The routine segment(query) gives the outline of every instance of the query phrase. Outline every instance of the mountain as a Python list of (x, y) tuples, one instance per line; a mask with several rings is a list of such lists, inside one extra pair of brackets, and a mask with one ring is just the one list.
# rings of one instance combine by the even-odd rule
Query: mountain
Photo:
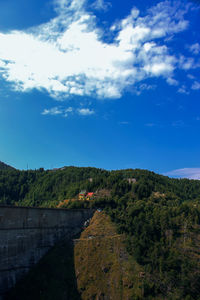
[(14, 169), (14, 168), (0, 161), (0, 170), (5, 170)]
[[(104, 207), (104, 204), (115, 205), (120, 201), (125, 204), (128, 201), (133, 201), (136, 199), (142, 199), (151, 197), (164, 199), (159, 195), (164, 195), (165, 200), (171, 199), (180, 204), (186, 201), (194, 201), (200, 199), (200, 181), (196, 180), (182, 179), (174, 179), (151, 172), (147, 170), (132, 169), (113, 171), (109, 171), (101, 169), (87, 167), (66, 167), (58, 170), (45, 170), (41, 168), (37, 170), (20, 171), (15, 169), (9, 168), (7, 172), (0, 170), (0, 203), (5, 203), (11, 205), (50, 207), (59, 207), (62, 201), (67, 200), (67, 208), (75, 208), (99, 205)], [(91, 192), (95, 193), (94, 201), (90, 202), (86, 201), (78, 201), (78, 196), (81, 191)]]
[[(133, 169), (113, 171), (91, 168), (66, 167), (61, 169), (44, 171), (44, 169), (23, 171), (16, 170), (0, 171), (0, 203), (5, 204), (50, 207), (65, 207), (69, 209), (96, 207), (97, 211), (89, 225), (82, 233), (80, 239), (76, 239), (67, 244), (63, 244), (56, 248), (39, 264), (27, 281), (22, 282), (22, 292), (16, 292), (18, 296), (10, 299), (28, 299), (22, 297), (22, 293), (27, 297), (26, 286), (36, 298), (32, 299), (55, 299), (55, 294), (59, 293), (57, 299), (100, 299), (132, 300), (137, 299), (152, 299), (156, 300), (169, 299), (191, 300), (200, 299), (200, 187), (200, 180), (174, 179), (145, 170)], [(61, 264), (56, 264), (58, 256)], [(88, 198), (87, 194), (94, 195)], [(40, 292), (45, 294), (39, 297)], [(47, 283), (51, 276), (51, 282)]]

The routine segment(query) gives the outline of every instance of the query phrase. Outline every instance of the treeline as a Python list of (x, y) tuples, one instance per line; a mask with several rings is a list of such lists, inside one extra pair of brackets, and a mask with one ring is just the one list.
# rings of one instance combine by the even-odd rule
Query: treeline
[[(45, 171), (44, 169), (21, 171), (13, 169), (4, 170), (0, 170), (0, 204), (13, 205), (39, 206), (54, 207), (61, 201), (67, 199), (75, 199), (81, 190), (85, 190), (89, 192), (96, 192), (97, 190), (106, 189), (110, 191), (111, 198), (115, 203), (126, 201), (127, 197), (133, 200), (138, 199), (144, 199), (150, 197), (154, 192), (165, 193), (165, 201), (175, 200), (173, 203), (179, 204), (185, 201), (196, 201), (200, 200), (200, 181), (184, 179), (171, 179), (146, 170), (133, 169), (114, 171), (108, 171), (101, 169), (91, 168), (66, 167), (58, 170), (49, 170)], [(127, 181), (134, 178), (136, 182), (131, 184)], [(101, 199), (104, 202), (111, 199)]]
[[(14, 170), (0, 171), (0, 204), (9, 205), (16, 205), (54, 207), (62, 200), (76, 197), (81, 190), (84, 189), (91, 191), (104, 185), (108, 172), (100, 169), (90, 168), (86, 168), (66, 167), (66, 168), (55, 170), (48, 170), (46, 171), (43, 169), (23, 171)], [(89, 182), (89, 178), (93, 178), (93, 182)]]
[(0, 161), (0, 170), (5, 170), (14, 169), (14, 168)]

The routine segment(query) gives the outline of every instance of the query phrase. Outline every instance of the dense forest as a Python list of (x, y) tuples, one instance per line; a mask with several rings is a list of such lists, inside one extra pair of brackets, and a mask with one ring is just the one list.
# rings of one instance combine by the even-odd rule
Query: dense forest
[[(165, 200), (166, 205), (173, 200), (174, 205), (196, 201), (197, 203), (200, 199), (200, 181), (196, 180), (180, 179), (174, 179), (145, 170), (136, 169), (132, 169), (112, 171), (88, 167), (67, 167), (45, 171), (43, 168), (36, 170), (20, 171), (12, 168), (8, 166), (0, 170), (0, 205), (17, 205), (43, 207), (56, 207), (62, 201), (66, 199), (78, 199), (78, 194), (83, 190), (90, 192), (94, 192), (98, 195), (103, 195), (102, 197), (97, 197), (94, 201), (89, 203), (72, 201), (74, 202), (69, 202), (69, 206), (86, 206), (90, 205), (94, 206), (98, 205), (103, 206), (117, 206), (138, 200), (149, 199), (157, 199), (157, 203)], [(108, 191), (104, 197), (102, 190)]]
[[(81, 208), (94, 207), (104, 209), (117, 226), (118, 232), (126, 236), (126, 248), (133, 258), (143, 269), (143, 299), (200, 299), (200, 253), (199, 249), (200, 243), (200, 181), (184, 179), (174, 179), (159, 175), (146, 170), (132, 169), (113, 171), (107, 171), (102, 169), (90, 168), (65, 167), (57, 170), (43, 170), (45, 169), (22, 171), (12, 169), (0, 170), (0, 205), (15, 205), (49, 207), (59, 207), (59, 203), (65, 203), (63, 207), (72, 208)], [(90, 201), (78, 201), (78, 194), (83, 190), (94, 193), (94, 198)], [(142, 299), (137, 297), (134, 299)]]

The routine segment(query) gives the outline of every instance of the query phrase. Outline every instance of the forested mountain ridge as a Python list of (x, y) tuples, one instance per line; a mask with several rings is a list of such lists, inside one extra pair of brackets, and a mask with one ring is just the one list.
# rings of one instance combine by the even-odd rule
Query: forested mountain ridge
[[(106, 201), (111, 201), (116, 204), (118, 200), (122, 201), (123, 197), (134, 199), (142, 199), (154, 196), (161, 199), (170, 200), (174, 199), (175, 203), (182, 203), (185, 201), (196, 201), (200, 200), (200, 181), (196, 180), (182, 179), (174, 179), (145, 170), (136, 169), (132, 169), (112, 171), (88, 167), (68, 167), (52, 170), (45, 170), (42, 168), (35, 170), (21, 171), (11, 168), (0, 170), (0, 204), (15, 205), (37, 206), (50, 207), (57, 207), (60, 201), (77, 198), (79, 193), (83, 190), (90, 192), (95, 192), (105, 189), (109, 191), (110, 197), (106, 196)], [(105, 200), (104, 196), (101, 197)]]
[(0, 161), (0, 170), (3, 170), (14, 169), (14, 168)]
[[(171, 299), (200, 300), (200, 180), (174, 179), (159, 175), (146, 170), (132, 169), (113, 171), (107, 171), (102, 169), (90, 168), (65, 167), (61, 169), (44, 171), (44, 169), (24, 171), (12, 170), (0, 171), (0, 204), (5, 205), (19, 205), (53, 207), (58, 207), (60, 203), (67, 199), (64, 207), (71, 208), (81, 208), (94, 207), (103, 209), (111, 219), (116, 226), (118, 234), (124, 234), (126, 243), (126, 247), (133, 260), (142, 271), (142, 278), (141, 295), (137, 294), (131, 299)], [(83, 200), (78, 200), (78, 195), (83, 190), (90, 192), (94, 192), (96, 196), (91, 201)]]

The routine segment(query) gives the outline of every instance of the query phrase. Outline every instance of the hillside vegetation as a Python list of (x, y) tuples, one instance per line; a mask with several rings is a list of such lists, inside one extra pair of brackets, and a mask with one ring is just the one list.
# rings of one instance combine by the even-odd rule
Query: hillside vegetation
[(14, 169), (14, 168), (0, 161), (0, 170), (7, 170)]
[[(146, 199), (153, 196), (153, 193), (160, 193), (156, 195), (164, 195), (164, 200), (169, 201), (174, 200), (176, 204), (180, 204), (184, 202), (200, 200), (200, 181), (196, 180), (180, 179), (173, 179), (150, 172), (151, 171), (137, 169), (133, 170), (131, 169), (115, 171), (108, 171), (101, 169), (92, 168), (64, 167), (65, 168), (54, 170), (49, 170), (45, 171), (44, 169), (21, 171), (14, 169), (0, 170), (0, 204), (13, 205), (56, 207), (62, 201), (66, 199), (76, 199), (81, 190), (85, 190), (89, 192), (94, 192), (98, 191), (99, 196), (96, 200), (103, 207), (109, 203), (115, 206), (123, 202), (132, 201), (136, 199)], [(74, 207), (80, 205), (88, 206), (88, 203), (73, 203), (69, 200), (69, 205)], [(106, 196), (100, 192), (103, 190), (109, 191)], [(129, 183), (128, 179), (135, 179), (136, 183)], [(161, 198), (157, 196), (153, 198)]]
[[(172, 179), (144, 170), (131, 170), (107, 171), (102, 169), (67, 167), (62, 169), (45, 171), (42, 169), (34, 171), (20, 171), (14, 170), (0, 171), (0, 198), (1, 204), (8, 204), (36, 206), (58, 207), (61, 202), (68, 208), (81, 208), (94, 207), (103, 209), (103, 219), (99, 223), (97, 216), (83, 234), (75, 249), (77, 284), (84, 300), (89, 296), (93, 294), (93, 299), (113, 299), (105, 297), (112, 294), (114, 299), (118, 299), (114, 293), (114, 285), (120, 299), (183, 299), (187, 300), (200, 299), (200, 181), (184, 179)], [(78, 201), (78, 195), (81, 190), (95, 193), (95, 197), (90, 201)], [(128, 259), (130, 268), (126, 269), (126, 263), (121, 263), (117, 251), (125, 243), (122, 255)], [(110, 283), (110, 287), (104, 286), (103, 279), (101, 268), (105, 269), (104, 276)], [(86, 253), (90, 254), (91, 261), (85, 262)], [(127, 287), (123, 284), (126, 273), (128, 280)], [(109, 223), (106, 214), (112, 220), (114, 228)], [(81, 275), (86, 273), (91, 274), (91, 278)], [(110, 248), (114, 249), (114, 253), (108, 252)], [(99, 249), (96, 245), (101, 243)], [(112, 246), (107, 241), (113, 242)], [(137, 276), (141, 276), (139, 282)], [(110, 233), (110, 237), (105, 234)], [(97, 256), (92, 255), (97, 252)], [(116, 268), (114, 273), (112, 268)], [(116, 277), (112, 277), (115, 272)], [(99, 295), (99, 285), (101, 293)], [(95, 268), (95, 259), (97, 264)]]
[(82, 300), (95, 299), (113, 299), (117, 300), (126, 299), (133, 299), (136, 295), (141, 296), (142, 291), (140, 287), (142, 283), (142, 278), (139, 276), (142, 269), (132, 258), (127, 252), (124, 242), (126, 237), (117, 233), (116, 226), (111, 222), (109, 217), (103, 212), (99, 212), (97, 211), (92, 219), (88, 228), (84, 230), (79, 239), (75, 241), (74, 255), (75, 261), (75, 268), (78, 288)]

